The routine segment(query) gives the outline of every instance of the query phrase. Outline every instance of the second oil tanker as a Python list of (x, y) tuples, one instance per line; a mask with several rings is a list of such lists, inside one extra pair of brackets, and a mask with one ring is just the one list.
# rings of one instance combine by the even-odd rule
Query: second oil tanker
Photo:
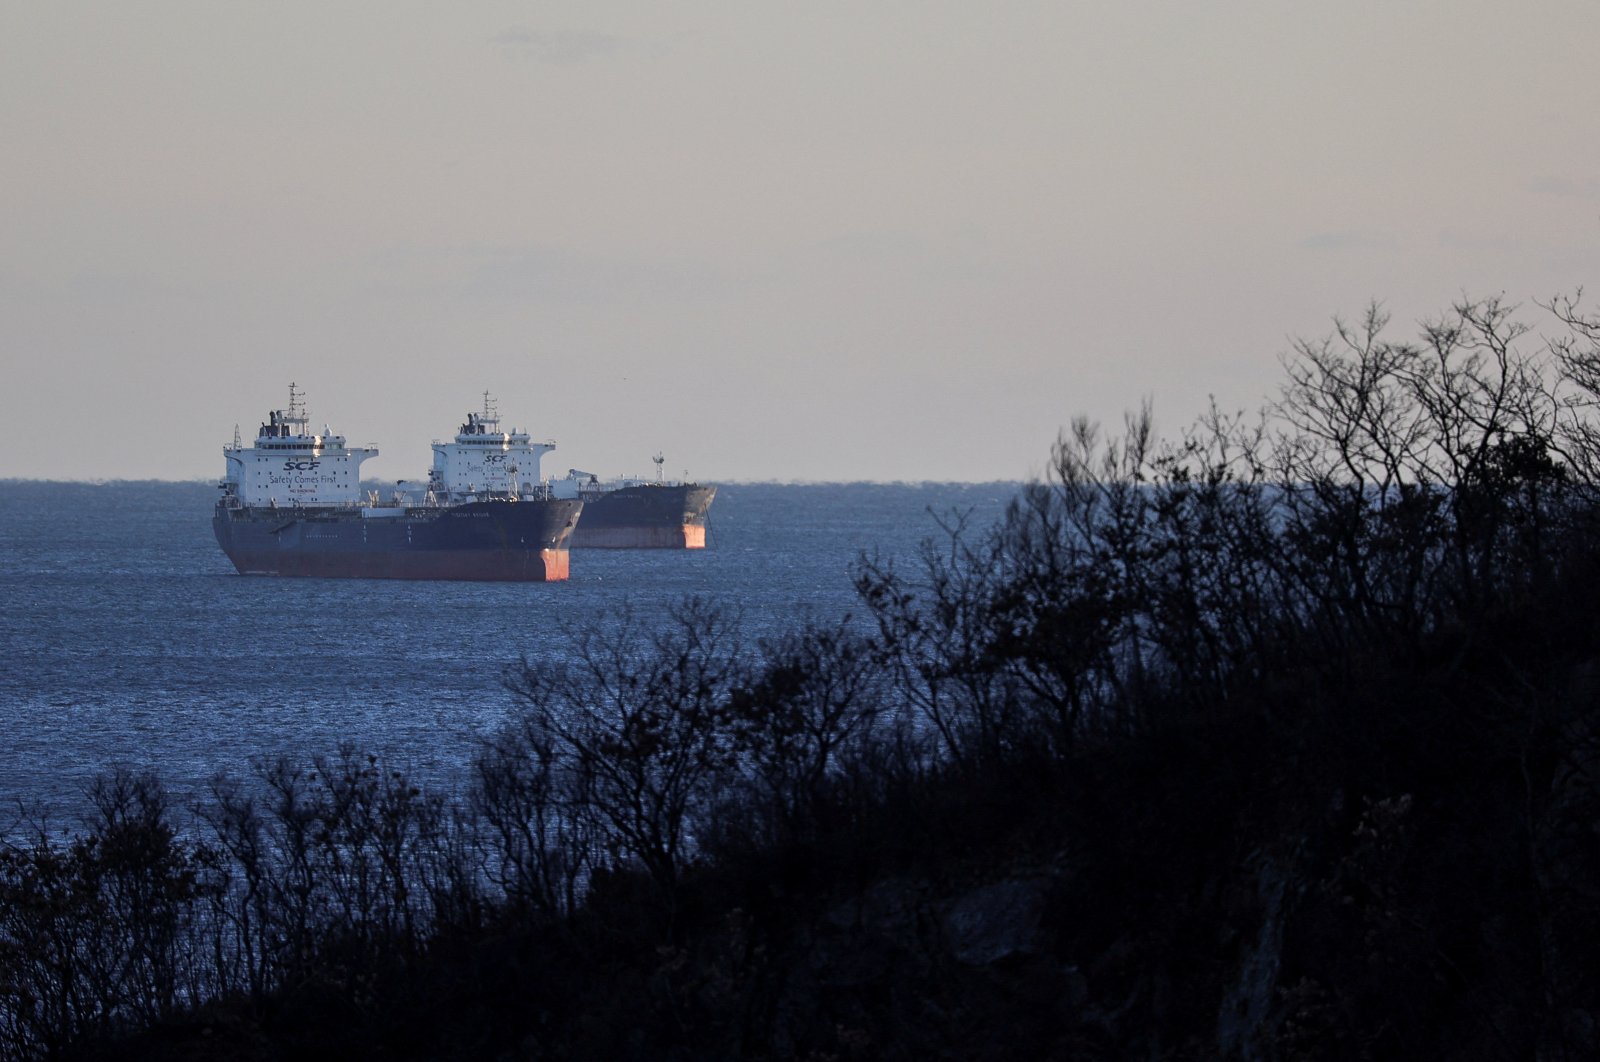
[[(585, 505), (570, 542), (571, 549), (652, 549), (693, 550), (706, 549), (706, 519), (718, 489), (708, 483), (677, 483), (661, 480), (661, 468), (667, 458), (657, 454), (655, 480), (602, 480), (592, 473), (571, 469), (562, 478), (544, 483), (538, 470), (542, 457), (556, 447), (554, 441), (532, 442), (524, 432), (501, 436), (493, 400), (484, 392), (482, 413), (469, 413), (455, 444), (434, 442), (434, 469), (428, 474), (431, 493), (458, 497), (509, 477), (520, 482), (525, 492), (546, 485), (551, 496)], [(461, 447), (485, 432), (491, 448)]]
[[(662, 481), (663, 456), (655, 454), (656, 480), (626, 479), (603, 481), (593, 474), (573, 469), (566, 476), (547, 483), (552, 497), (583, 502), (582, 514), (570, 540), (570, 548), (651, 549), (702, 549), (706, 547), (708, 512), (718, 488), (708, 484)], [(531, 442), (526, 434), (512, 434), (506, 444), (485, 453), (469, 447), (465, 455), (482, 459), (473, 462), (450, 454), (450, 444), (435, 442), (429, 489), (437, 494), (461, 495), (505, 478), (505, 469), (515, 469), (526, 490), (542, 483), (539, 464), (544, 455), (555, 449), (554, 441)], [(482, 412), (470, 413), (462, 431), (469, 434), (489, 428), (490, 437), (499, 441), (498, 416), (486, 392)]]

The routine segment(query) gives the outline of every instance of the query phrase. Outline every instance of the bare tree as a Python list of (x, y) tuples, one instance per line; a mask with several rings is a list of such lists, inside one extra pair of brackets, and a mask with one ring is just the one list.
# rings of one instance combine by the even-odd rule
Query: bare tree
[(645, 869), (670, 901), (679, 876), (696, 851), (696, 818), (711, 805), (713, 780), (733, 764), (736, 754), (727, 698), (743, 661), (736, 614), (697, 598), (676, 606), (662, 629), (644, 636), (630, 617), (609, 629), (594, 627), (578, 632), (575, 663), (565, 667), (539, 666), (526, 662), (509, 677), (537, 734), (552, 740), (566, 792), (564, 805), (588, 820), (580, 827), (603, 850), (586, 856), (623, 866), (635, 863)]
[(529, 711), (484, 740), (474, 760), (469, 803), (488, 852), (487, 875), (514, 908), (554, 917), (577, 909), (594, 850), (587, 810), (577, 804), (578, 788), (572, 751), (550, 727), (544, 711)]
[(884, 690), (874, 644), (846, 617), (831, 625), (811, 623), (762, 642), (748, 678), (729, 695), (730, 721), (737, 734), (738, 759), (733, 772), (743, 784), (725, 787), (724, 816), (754, 816), (766, 822), (756, 839), (763, 843), (790, 840), (808, 833), (826, 820), (843, 770), (863, 744), (876, 740), (875, 725), (883, 705)]

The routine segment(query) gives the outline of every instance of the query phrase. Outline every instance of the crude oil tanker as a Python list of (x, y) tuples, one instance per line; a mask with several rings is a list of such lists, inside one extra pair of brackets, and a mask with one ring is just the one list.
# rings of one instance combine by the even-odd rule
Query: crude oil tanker
[(569, 471), (568, 476), (551, 484), (556, 496), (580, 499), (585, 505), (572, 541), (572, 548), (606, 548), (705, 549), (708, 512), (717, 490), (714, 485), (661, 481), (659, 473), (663, 459), (659, 453), (654, 459), (658, 469), (657, 481), (622, 479), (602, 483), (596, 476), (574, 469)]
[(292, 384), (288, 409), (271, 411), (251, 447), (242, 446), (236, 430), (233, 445), (223, 448), (228, 468), (212, 524), (220, 546), (240, 573), (292, 576), (450, 580), (554, 581), (569, 578), (569, 541), (582, 509), (582, 500), (554, 498), (538, 481), (537, 457), (524, 480), (515, 452), (543, 453), (550, 445), (533, 450), (525, 433), (500, 433), (497, 417), (470, 415), (451, 444), (434, 444), (434, 466), (425, 492), (396, 490), (387, 501), (360, 489), (360, 464), (378, 453), (375, 447), (349, 447), (342, 435), (311, 433), (301, 398)]

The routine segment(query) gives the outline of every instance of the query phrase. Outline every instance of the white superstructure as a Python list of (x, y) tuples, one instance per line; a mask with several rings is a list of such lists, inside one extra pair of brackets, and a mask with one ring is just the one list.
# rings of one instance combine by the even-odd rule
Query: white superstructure
[(489, 393), (485, 392), (482, 413), (470, 413), (452, 443), (436, 442), (432, 444), (433, 460), (428, 487), (436, 496), (462, 497), (484, 495), (525, 496), (540, 491), (540, 461), (543, 455), (555, 449), (554, 441), (534, 443), (527, 432), (502, 432)]
[(236, 430), (234, 444), (224, 447), (227, 471), (222, 486), (226, 497), (245, 507), (321, 507), (355, 505), (360, 501), (360, 465), (380, 452), (374, 447), (348, 447), (344, 436), (331, 434), (326, 427), (321, 435), (310, 432), (303, 397), (291, 382), (289, 408), (269, 412), (268, 420), (261, 425), (253, 447), (242, 447)]

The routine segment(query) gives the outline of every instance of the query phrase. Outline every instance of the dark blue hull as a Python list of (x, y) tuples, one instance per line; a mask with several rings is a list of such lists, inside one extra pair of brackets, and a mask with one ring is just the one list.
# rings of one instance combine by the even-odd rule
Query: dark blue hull
[(716, 492), (716, 486), (692, 484), (639, 484), (588, 497), (571, 543), (574, 548), (641, 548), (698, 549), (705, 547), (708, 510)]
[(581, 502), (561, 500), (517, 501), (494, 500), (443, 508), (413, 508), (372, 515), (382, 510), (235, 508), (219, 505), (212, 521), (217, 540), (240, 573), (294, 576), (444, 580), (552, 581), (568, 578), (568, 543), (582, 507)]

